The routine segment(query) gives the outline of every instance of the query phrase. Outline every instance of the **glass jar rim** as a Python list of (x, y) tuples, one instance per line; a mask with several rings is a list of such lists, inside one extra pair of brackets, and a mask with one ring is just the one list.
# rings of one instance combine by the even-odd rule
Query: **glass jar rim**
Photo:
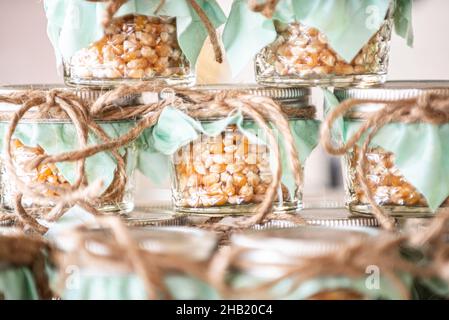
[[(371, 100), (392, 101), (403, 100), (416, 98), (421, 95), (431, 93), (449, 96), (449, 80), (409, 80), (405, 81), (399, 80), (397, 81), (389, 81), (382, 85), (373, 87), (361, 88), (339, 88), (334, 90), (334, 94), (339, 101), (342, 102), (349, 99)], [(385, 105), (381, 104), (366, 103), (358, 105), (345, 115), (346, 118), (353, 119), (365, 119), (366, 115), (380, 110)]]
[[(212, 85), (199, 85), (189, 88), (189, 90), (212, 94), (216, 94), (220, 92), (232, 92), (270, 98), (279, 104), (285, 113), (289, 120), (315, 119), (315, 108), (311, 103), (311, 89), (306, 87), (269, 87), (256, 84), (214, 84)], [(206, 117), (197, 117), (197, 120), (204, 122), (211, 122), (222, 119), (223, 115), (211, 115)], [(253, 119), (245, 115), (244, 117), (245, 121), (254, 121)]]
[[(72, 93), (81, 99), (85, 103), (89, 104), (93, 103), (101, 96), (109, 90), (105, 88), (72, 87), (66, 86), (62, 84), (20, 84), (16, 85), (4, 85), (0, 86), (0, 95), (5, 95), (19, 93), (34, 90), (41, 91), (60, 90)], [(30, 116), (37, 108), (33, 107), (28, 111), (30, 115), (26, 114), (20, 121), (20, 123), (31, 123), (54, 124), (60, 123), (61, 124), (69, 124), (73, 122), (70, 119), (61, 117), (49, 118), (39, 118)], [(18, 110), (21, 106), (5, 102), (0, 102), (1, 109), (0, 112), (0, 123), (9, 122), (9, 116)], [(135, 121), (138, 119), (120, 119), (116, 120), (98, 120), (97, 123), (126, 123)]]
[(382, 85), (364, 88), (339, 88), (334, 90), (334, 94), (340, 102), (349, 99), (369, 99), (384, 100), (388, 101), (415, 98), (421, 94), (428, 93), (449, 94), (449, 80), (410, 80), (406, 81), (389, 81)]
[(130, 213), (127, 216), (123, 217), (130, 226), (142, 226), (140, 227), (149, 226), (156, 227), (177, 226), (186, 225), (187, 221), (187, 215), (177, 212), (171, 209), (163, 209), (155, 207), (149, 206), (143, 207), (137, 207)]
[(55, 89), (68, 91), (73, 93), (87, 103), (92, 103), (103, 94), (110, 90), (107, 87), (103, 88), (92, 88), (80, 86), (81, 87), (74, 87), (66, 86), (63, 84), (18, 84), (14, 85), (0, 85), (0, 94), (10, 94), (33, 90), (45, 91), (49, 91)]
[(189, 88), (192, 90), (204, 91), (213, 93), (223, 91), (231, 91), (242, 92), (253, 95), (272, 98), (274, 100), (281, 102), (297, 102), (298, 107), (305, 107), (309, 106), (309, 101), (311, 94), (311, 89), (306, 87), (269, 87), (256, 84), (214, 84), (212, 85), (199, 85)]

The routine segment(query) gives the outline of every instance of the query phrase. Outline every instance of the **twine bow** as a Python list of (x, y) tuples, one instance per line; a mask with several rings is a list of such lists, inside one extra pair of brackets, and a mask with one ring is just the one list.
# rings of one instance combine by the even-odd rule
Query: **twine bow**
[[(70, 121), (74, 124), (80, 147), (87, 147), (87, 141), (89, 130), (103, 141), (108, 141), (109, 137), (90, 114), (87, 106), (75, 94), (62, 90), (53, 89), (47, 92), (37, 91), (29, 91), (7, 96), (0, 96), (0, 102), (5, 102), (22, 106), (14, 113), (5, 116), (9, 119), (9, 126), (5, 136), (4, 162), (8, 176), (18, 192), (15, 201), (15, 211), (20, 224), (25, 227), (44, 234), (48, 228), (39, 223), (33, 213), (27, 213), (22, 204), (22, 197), (28, 197), (32, 199), (34, 204), (46, 207), (53, 206), (51, 210), (43, 214), (38, 214), (38, 218), (51, 222), (59, 219), (64, 213), (68, 206), (78, 205), (86, 210), (95, 214), (101, 214), (94, 208), (98, 202), (119, 201), (123, 195), (127, 179), (126, 168), (126, 155), (122, 156), (116, 149), (109, 150), (116, 161), (117, 165), (112, 183), (100, 197), (100, 191), (102, 187), (102, 182), (98, 180), (87, 186), (85, 167), (86, 156), (77, 160), (75, 183), (69, 187), (53, 185), (48, 183), (34, 182), (24, 182), (17, 174), (12, 145), (13, 135), (21, 119), (31, 119), (35, 120), (48, 119), (58, 119), (64, 121)], [(34, 157), (27, 165), (27, 169), (32, 170), (37, 168), (45, 155)], [(72, 161), (69, 157), (57, 162)], [(4, 215), (1, 219), (9, 219), (10, 217)], [(53, 192), (58, 195), (48, 194), (48, 190)]]
[[(367, 167), (368, 163), (366, 154), (372, 140), (382, 127), (393, 122), (413, 123), (422, 122), (437, 125), (441, 125), (449, 122), (449, 96), (433, 92), (430, 92), (414, 98), (399, 100), (351, 99), (344, 101), (329, 113), (323, 124), (321, 132), (321, 141), (325, 149), (332, 155), (343, 155), (354, 148), (360, 139), (365, 136), (365, 140), (359, 151), (359, 160), (357, 164), (358, 179), (362, 189), (365, 194), (367, 199), (373, 210), (374, 215), (385, 229), (392, 230), (395, 228), (395, 222), (393, 218), (386, 213), (377, 203), (374, 198), (373, 194), (368, 185), (367, 176)], [(332, 142), (331, 130), (336, 120), (344, 116), (355, 107), (368, 104), (373, 104), (382, 105), (381, 109), (368, 115), (364, 122), (360, 127), (357, 132), (350, 137), (347, 142), (340, 146), (335, 146)]]
[[(202, 8), (198, 4), (196, 0), (186, 0), (189, 4), (196, 13), (200, 19), (204, 26), (209, 36), (211, 43), (213, 47), (215, 56), (215, 60), (219, 63), (223, 63), (223, 55), (221, 47), (219, 42), (217, 33), (214, 26)], [(114, 17), (117, 12), (128, 0), (86, 0), (92, 2), (108, 2), (108, 5), (106, 9), (105, 16), (103, 21), (103, 25), (106, 29), (110, 25)], [(160, 11), (165, 4), (166, 0), (160, 0), (159, 4), (154, 12), (155, 15)]]
[(258, 267), (253, 261), (245, 261), (244, 256), (250, 254), (250, 250), (232, 246), (225, 248), (214, 257), (209, 272), (210, 281), (226, 299), (240, 299), (250, 297), (258, 299), (279, 299), (274, 292), (274, 288), (283, 281), (289, 281), (289, 289), (284, 293), (286, 298), (303, 284), (310, 280), (331, 277), (343, 277), (356, 280), (366, 277), (367, 266), (375, 266), (379, 268), (381, 276), (388, 281), (396, 288), (403, 299), (410, 299), (410, 292), (401, 279), (399, 275), (405, 273), (418, 277), (429, 278), (438, 274), (433, 266), (421, 266), (405, 259), (400, 254), (400, 247), (408, 243), (407, 237), (384, 233), (373, 238), (356, 237), (340, 248), (325, 254), (308, 257), (289, 257), (288, 261), (275, 261), (264, 263), (262, 268), (276, 269), (279, 275), (250, 287), (236, 288), (229, 281), (228, 272), (248, 273)]

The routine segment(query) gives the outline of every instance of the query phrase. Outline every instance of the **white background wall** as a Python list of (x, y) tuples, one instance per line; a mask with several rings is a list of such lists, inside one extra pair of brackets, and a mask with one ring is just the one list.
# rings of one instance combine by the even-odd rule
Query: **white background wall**
[[(46, 35), (46, 20), (41, 0), (0, 0), (0, 84), (51, 83), (62, 83), (61, 76), (57, 73), (53, 51)], [(415, 45), (413, 49), (406, 47), (405, 42), (396, 36), (393, 37), (390, 64), (390, 79), (449, 79), (449, 20), (447, 16), (449, 9), (449, 0), (416, 0), (413, 13), (415, 33)], [(202, 82), (253, 82), (253, 75), (251, 66), (235, 79), (230, 79), (226, 64), (219, 66), (212, 64), (210, 57), (210, 48), (206, 47), (201, 58), (199, 65), (208, 66), (198, 69), (199, 77)], [(327, 178), (327, 171), (322, 169), (325, 162), (325, 156), (319, 148), (313, 155), (306, 170), (307, 174), (306, 189), (313, 194), (323, 194), (325, 190), (324, 182)], [(225, 10), (229, 9), (231, 0), (219, 0)], [(142, 193), (137, 197), (142, 201), (147, 201), (148, 193)], [(166, 196), (166, 192), (158, 192), (154, 190), (153, 197)], [(139, 181), (140, 185), (147, 185), (148, 182)]]

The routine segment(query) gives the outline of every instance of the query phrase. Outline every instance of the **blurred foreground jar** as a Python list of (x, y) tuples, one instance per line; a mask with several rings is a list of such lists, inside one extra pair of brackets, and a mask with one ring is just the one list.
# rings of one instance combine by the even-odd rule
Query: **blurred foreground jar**
[[(297, 300), (354, 300), (377, 299), (398, 299), (398, 292), (392, 284), (384, 279), (379, 279), (379, 287), (375, 289), (367, 287), (365, 268), (350, 266), (354, 259), (353, 255), (348, 255), (347, 259), (348, 266), (346, 272), (336, 260), (341, 259), (342, 248), (349, 245), (365, 241), (377, 232), (371, 229), (339, 229), (308, 226), (283, 229), (272, 229), (260, 231), (252, 231), (233, 235), (231, 239), (231, 252), (235, 252), (227, 270), (227, 275), (224, 279), (226, 289), (222, 291), (230, 295), (226, 298)], [(341, 256), (335, 260), (332, 256)]]
[[(368, 187), (376, 204), (380, 206), (393, 216), (400, 218), (425, 217), (432, 217), (439, 207), (445, 208), (449, 206), (449, 185), (447, 181), (447, 159), (446, 155), (449, 150), (449, 124), (434, 124), (419, 120), (410, 122), (402, 121), (390, 123), (381, 127), (374, 137), (366, 151), (366, 178), (368, 183)], [(354, 99), (380, 100), (380, 103), (361, 103), (356, 105), (345, 116), (340, 125), (334, 124), (335, 134), (334, 138), (346, 143), (357, 131), (360, 127), (372, 119), (374, 113), (381, 111), (384, 106), (381, 102), (402, 101), (406, 104), (411, 103), (410, 108), (416, 108), (418, 103), (416, 100), (409, 101), (423, 95), (432, 93), (445, 96), (449, 95), (449, 82), (431, 81), (418, 81), (414, 82), (389, 82), (381, 87), (366, 89), (341, 89), (335, 90), (336, 103)], [(360, 139), (357, 145), (346, 153), (343, 164), (345, 185), (347, 196), (347, 205), (352, 212), (367, 214), (372, 212), (372, 208), (360, 183), (360, 176), (357, 171), (357, 167), (361, 160), (360, 149), (364, 139)], [(329, 110), (335, 107), (327, 100)], [(413, 115), (412, 111), (408, 112)]]
[[(135, 263), (126, 244), (118, 242), (120, 238), (109, 228), (84, 228), (68, 231), (55, 235), (52, 240), (57, 248), (52, 258), (58, 281), (52, 284), (63, 299), (70, 300), (90, 300), (94, 299), (117, 300), (168, 299), (217, 299), (215, 291), (200, 277), (205, 276), (208, 263), (217, 245), (216, 236), (212, 233), (202, 230), (184, 227), (146, 227), (144, 228), (130, 228), (127, 232), (137, 247), (139, 259), (143, 264), (140, 272), (135, 269)], [(71, 279), (74, 275), (66, 273), (76, 269), (77, 275), (77, 286), (73, 285)], [(147, 276), (150, 283), (144, 282)]]
[(52, 295), (49, 286), (48, 278), (45, 266), (45, 251), (47, 246), (40, 240), (36, 238), (28, 237), (18, 229), (7, 227), (0, 227), (0, 300), (28, 300), (51, 299)]
[[(195, 65), (207, 35), (214, 34), (217, 27), (224, 22), (225, 16), (215, 1), (195, 1), (195, 6), (186, 0), (182, 0), (176, 5), (155, 0), (96, 1), (80, 0), (67, 1), (61, 0), (45, 0), (44, 4), (48, 22), (48, 34), (55, 50), (58, 61), (63, 63), (66, 84), (75, 86), (112, 87), (122, 84), (138, 83), (144, 81), (164, 82), (169, 85), (187, 85), (195, 83)], [(197, 11), (201, 11), (201, 18)]]
[[(205, 117), (197, 117), (197, 127), (202, 127), (196, 139), (180, 148), (172, 157), (172, 191), (175, 208), (179, 211), (204, 214), (250, 214), (253, 208), (264, 199), (267, 189), (272, 181), (272, 172), (270, 166), (270, 151), (267, 145), (261, 143), (266, 135), (258, 129), (253, 120), (242, 118), (237, 122), (234, 114), (227, 118)], [(282, 105), (288, 116), (291, 130), (303, 165), (305, 160), (316, 144), (318, 125), (314, 118), (314, 109), (309, 104), (309, 90), (297, 88), (288, 89), (239, 86), (198, 87), (211, 93), (222, 91), (237, 91), (259, 96), (267, 96), (272, 98)], [(275, 205), (274, 210), (278, 212), (295, 211), (302, 208), (302, 186), (293, 186), (287, 168), (283, 166), (284, 174)], [(308, 118), (295, 116), (302, 109), (311, 111)], [(220, 134), (216, 134), (217, 128), (223, 128)], [(282, 137), (278, 137), (278, 143), (283, 144)]]
[[(20, 179), (26, 183), (46, 183), (56, 187), (69, 189), (76, 179), (76, 163), (41, 164), (35, 169), (28, 168), (28, 164), (33, 160), (42, 155), (54, 154), (77, 149), (79, 145), (76, 128), (69, 118), (62, 112), (56, 113), (39, 114), (37, 110), (31, 109), (20, 122), (15, 131), (12, 142), (12, 155), (16, 173)], [(123, 148), (119, 152), (124, 161), (124, 168), (117, 169), (117, 161), (111, 154), (101, 153), (87, 159), (85, 169), (88, 180), (103, 179), (105, 186), (102, 196), (97, 199), (94, 204), (98, 210), (107, 213), (123, 214), (132, 211), (134, 204), (134, 174), (137, 164), (137, 146), (133, 142)], [(14, 182), (9, 176), (6, 169), (4, 151), (0, 158), (0, 181), (1, 207), (8, 211), (13, 210), (17, 192)], [(88, 90), (74, 90), (58, 86), (48, 85), (29, 85), (24, 86), (8, 86), (0, 87), (0, 94), (4, 95), (25, 92), (29, 90), (41, 90), (46, 91), (57, 88), (75, 93), (87, 103), (100, 95), (102, 91)], [(96, 121), (111, 138), (116, 138), (134, 126), (136, 120), (104, 121)], [(1, 103), (2, 108), (0, 114), (0, 127), (2, 134), (1, 144), (3, 149), (5, 142), (3, 137), (9, 126), (10, 119), (20, 106), (5, 103)], [(38, 210), (42, 209), (41, 205), (34, 202), (32, 198), (22, 197), (22, 205), (26, 208)], [(47, 196), (58, 196), (57, 191), (47, 190)], [(98, 141), (93, 136), (88, 138), (90, 142)]]

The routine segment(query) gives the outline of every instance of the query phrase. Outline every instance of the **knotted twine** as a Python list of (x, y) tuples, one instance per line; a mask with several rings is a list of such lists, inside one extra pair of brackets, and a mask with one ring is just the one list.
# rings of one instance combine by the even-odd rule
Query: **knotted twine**
[[(64, 271), (66, 267), (75, 265), (81, 268), (95, 268), (95, 270), (115, 270), (117, 274), (133, 272), (142, 280), (149, 299), (173, 299), (165, 283), (166, 276), (175, 273), (194, 278), (209, 284), (219, 292), (223, 299), (241, 299), (249, 296), (253, 299), (280, 299), (273, 291), (280, 282), (289, 281), (289, 289), (284, 293), (287, 297), (307, 281), (331, 277), (340, 277), (356, 280), (367, 278), (367, 266), (375, 266), (379, 269), (381, 278), (396, 288), (402, 299), (411, 299), (411, 292), (402, 279), (400, 275), (410, 275), (417, 278), (430, 279), (438, 277), (449, 281), (448, 266), (448, 255), (449, 247), (447, 242), (438, 242), (438, 250), (433, 254), (431, 263), (420, 263), (404, 258), (400, 250), (410, 244), (410, 235), (399, 235), (383, 233), (372, 237), (368, 236), (348, 235), (346, 244), (325, 254), (305, 257), (288, 257), (288, 261), (278, 260), (263, 264), (263, 268), (275, 268), (280, 275), (249, 287), (234, 287), (228, 276), (236, 273), (244, 274), (258, 267), (256, 263), (241, 258), (251, 253), (250, 249), (230, 246), (217, 251), (213, 257), (205, 261), (195, 261), (185, 256), (155, 253), (143, 249), (139, 245), (139, 239), (134, 238), (131, 229), (125, 227), (122, 221), (115, 217), (98, 217), (96, 228), (102, 232), (98, 233), (88, 226), (80, 226), (70, 232), (76, 246), (67, 252), (53, 251), (53, 260), (60, 271), (60, 288), (62, 289), (67, 275)], [(423, 247), (435, 246), (436, 242), (427, 242)], [(434, 247), (429, 251), (436, 251)]]
[[(398, 235), (386, 233), (382, 233), (374, 237), (353, 237), (349, 243), (327, 253), (308, 257), (288, 257), (288, 261), (273, 261), (263, 264), (264, 268), (275, 268), (280, 275), (249, 287), (234, 288), (228, 277), (230, 273), (245, 273), (257, 269), (257, 264), (251, 261), (245, 261), (242, 257), (252, 252), (248, 249), (236, 247), (227, 247), (217, 254), (211, 264), (209, 278), (213, 286), (217, 288), (224, 298), (231, 299), (240, 299), (250, 297), (257, 299), (279, 299), (279, 297), (273, 296), (275, 287), (283, 281), (289, 281), (289, 289), (285, 292), (285, 297), (291, 294), (307, 281), (333, 277), (339, 277), (359, 280), (367, 277), (367, 266), (378, 266), (381, 276), (395, 287), (403, 299), (411, 299), (410, 291), (400, 277), (401, 274), (408, 274), (415, 277), (429, 279), (442, 274), (437, 261), (423, 265), (407, 260), (401, 255), (400, 248), (409, 244), (409, 238), (404, 235)], [(449, 246), (445, 243), (446, 253)], [(448, 260), (446, 256), (446, 265)]]
[[(78, 97), (65, 91), (53, 90), (47, 93), (39, 92), (29, 92), (18, 95), (3, 97), (0, 101), (24, 105), (13, 115), (6, 137), (6, 168), (17, 188), (19, 195), (25, 195), (37, 201), (34, 202), (47, 204), (51, 201), (57, 204), (45, 218), (50, 221), (55, 221), (61, 216), (63, 207), (77, 204), (88, 211), (99, 214), (89, 201), (98, 196), (100, 185), (99, 180), (88, 187), (85, 177), (84, 168), (85, 159), (101, 152), (111, 151), (118, 161), (118, 170), (120, 179), (116, 186), (107, 189), (112, 192), (117, 191), (117, 187), (124, 187), (126, 173), (119, 169), (123, 164), (116, 150), (136, 140), (145, 130), (156, 124), (162, 111), (169, 105), (196, 117), (228, 116), (237, 111), (254, 120), (259, 127), (267, 133), (269, 147), (274, 159), (272, 170), (273, 178), (263, 201), (254, 210), (255, 214), (238, 223), (240, 228), (247, 228), (260, 223), (267, 219), (280, 218), (270, 213), (281, 178), (280, 150), (270, 124), (278, 130), (283, 138), (288, 162), (293, 174), (294, 180), (299, 189), (302, 184), (302, 169), (287, 119), (281, 107), (270, 98), (250, 95), (237, 91), (221, 92), (217, 94), (186, 89), (176, 89), (174, 97), (153, 103), (132, 105), (133, 101), (144, 92), (162, 93), (167, 89), (150, 84), (143, 84), (135, 86), (122, 86), (103, 95), (91, 107), (86, 107)], [(41, 183), (26, 184), (16, 175), (11, 150), (11, 140), (17, 124), (31, 107), (37, 107), (44, 115), (62, 109), (74, 123), (81, 141), (79, 150), (53, 155), (40, 155), (31, 160), (27, 167), (31, 170), (45, 164), (64, 162), (78, 162), (77, 183), (68, 189)], [(109, 120), (135, 118), (140, 117), (135, 126), (127, 133), (115, 139), (110, 139), (96, 123), (94, 119)], [(36, 220), (25, 212), (18, 197), (16, 204), (16, 212), (24, 224), (42, 233), (47, 229), (39, 225)], [(315, 111), (314, 107), (290, 109), (297, 116), (314, 117)], [(102, 139), (101, 144), (87, 146), (87, 133), (89, 129)], [(42, 196), (46, 190), (58, 191), (58, 196)], [(293, 219), (297, 222), (298, 218), (292, 215), (284, 216)]]
[(16, 235), (4, 235), (0, 236), (0, 262), (5, 263), (9, 267), (24, 267), (29, 268), (33, 276), (37, 291), (40, 299), (51, 299), (53, 295), (49, 286), (49, 282), (45, 268), (45, 259), (44, 250), (48, 249), (47, 244), (38, 238), (33, 238), (18, 234)]
[[(367, 266), (376, 266), (380, 272), (380, 277), (394, 286), (403, 299), (411, 299), (410, 290), (402, 280), (401, 275), (409, 275), (415, 278), (430, 279), (438, 278), (449, 282), (449, 246), (447, 242), (448, 228), (434, 234), (433, 239), (427, 239), (422, 243), (413, 243), (414, 235), (408, 234), (400, 235), (382, 232), (374, 236), (353, 235), (348, 234), (345, 244), (327, 253), (308, 257), (289, 257), (286, 261), (278, 260), (263, 264), (263, 268), (275, 268), (280, 275), (250, 287), (234, 287), (228, 276), (237, 273), (251, 272), (258, 265), (241, 257), (252, 253), (250, 249), (232, 246), (216, 251), (215, 255), (206, 261), (195, 261), (185, 256), (155, 253), (142, 249), (139, 245), (139, 241), (133, 237), (131, 229), (125, 227), (122, 221), (115, 217), (97, 217), (96, 229), (104, 232), (98, 233), (88, 226), (80, 226), (70, 232), (76, 246), (68, 252), (53, 251), (52, 258), (60, 270), (66, 270), (66, 266), (92, 267), (101, 270), (111, 269), (119, 272), (134, 272), (142, 280), (149, 299), (173, 299), (165, 283), (166, 276), (173, 273), (195, 278), (211, 285), (226, 299), (244, 299), (249, 296), (253, 299), (279, 299), (273, 291), (280, 282), (290, 281), (289, 289), (284, 293), (286, 297), (308, 281), (331, 277), (340, 277), (356, 280), (367, 278)], [(409, 260), (402, 255), (401, 250), (411, 245), (417, 245), (429, 260), (424, 263)], [(61, 289), (68, 274), (60, 273)], [(94, 248), (101, 248), (100, 252)]]
[[(223, 63), (223, 55), (222, 51), (215, 28), (202, 8), (198, 4), (196, 0), (186, 0), (192, 8), (197, 14), (204, 26), (209, 36), (212, 45), (214, 50), (215, 58), (218, 63)], [(117, 12), (128, 0), (86, 0), (92, 2), (108, 2), (103, 23), (106, 30), (110, 25), (114, 17)], [(165, 4), (165, 0), (160, 0), (160, 2), (153, 14), (158, 14), (159, 12)]]
[[(390, 216), (379, 206), (375, 200), (372, 192), (369, 187), (367, 177), (367, 169), (368, 163), (366, 154), (372, 140), (381, 128), (390, 123), (396, 122), (409, 123), (427, 123), (435, 125), (441, 125), (449, 123), (449, 96), (433, 92), (429, 92), (414, 98), (399, 100), (355, 99), (346, 100), (336, 107), (329, 113), (324, 122), (321, 131), (321, 141), (325, 149), (332, 155), (344, 155), (355, 147), (362, 137), (365, 137), (365, 141), (359, 151), (359, 160), (356, 166), (358, 176), (358, 180), (362, 189), (372, 208), (374, 216), (377, 218), (382, 227), (388, 230), (393, 230), (395, 227), (395, 220)], [(379, 110), (369, 114), (356, 133), (351, 136), (346, 143), (340, 146), (335, 146), (332, 141), (332, 128), (336, 120), (344, 116), (355, 107), (363, 104), (375, 104), (384, 106)], [(443, 209), (444, 212), (449, 209)]]
[[(55, 206), (48, 212), (43, 212), (39, 208), (36, 214), (39, 218), (50, 222), (58, 220), (63, 214), (68, 206), (77, 205), (94, 214), (100, 214), (94, 205), (111, 201), (120, 201), (124, 194), (124, 190), (127, 180), (125, 156), (121, 156), (116, 149), (110, 151), (117, 163), (112, 183), (100, 197), (100, 191), (103, 183), (99, 180), (94, 181), (91, 185), (87, 185), (85, 169), (85, 158), (77, 160), (75, 183), (68, 187), (38, 182), (25, 182), (17, 175), (14, 160), (14, 153), (12, 148), (13, 134), (21, 119), (29, 121), (54, 120), (71, 121), (75, 127), (80, 147), (86, 147), (89, 130), (103, 141), (108, 141), (109, 137), (91, 115), (88, 108), (81, 99), (74, 94), (64, 90), (53, 89), (47, 92), (39, 91), (27, 91), (5, 96), (0, 96), (0, 101), (21, 106), (15, 113), (2, 113), (2, 120), (10, 121), (5, 138), (4, 160), (8, 178), (18, 191), (15, 201), (15, 211), (19, 225), (44, 234), (48, 228), (39, 223), (32, 213), (27, 213), (21, 202), (23, 196), (32, 199), (34, 204), (45, 206)], [(33, 165), (33, 161), (40, 161), (37, 155), (27, 166), (28, 170), (36, 169), (39, 165)], [(2, 214), (1, 220), (11, 219), (11, 215)], [(57, 193), (57, 195), (49, 195), (48, 190)]]
[[(188, 254), (178, 255), (151, 252), (140, 247), (138, 239), (134, 239), (131, 230), (125, 226), (121, 220), (116, 217), (101, 217), (97, 219), (101, 234), (95, 234), (89, 226), (81, 226), (71, 231), (71, 238), (75, 243), (75, 247), (67, 252), (54, 250), (52, 260), (61, 271), (59, 281), (59, 287), (63, 290), (64, 283), (67, 276), (65, 272), (66, 267), (75, 265), (81, 268), (95, 268), (100, 272), (113, 269), (119, 273), (128, 272), (134, 272), (143, 282), (149, 300), (168, 299), (173, 299), (165, 283), (165, 277), (170, 274), (178, 273), (207, 282), (208, 267), (209, 261), (198, 261), (189, 258)], [(101, 253), (94, 251), (95, 245), (101, 248)]]

